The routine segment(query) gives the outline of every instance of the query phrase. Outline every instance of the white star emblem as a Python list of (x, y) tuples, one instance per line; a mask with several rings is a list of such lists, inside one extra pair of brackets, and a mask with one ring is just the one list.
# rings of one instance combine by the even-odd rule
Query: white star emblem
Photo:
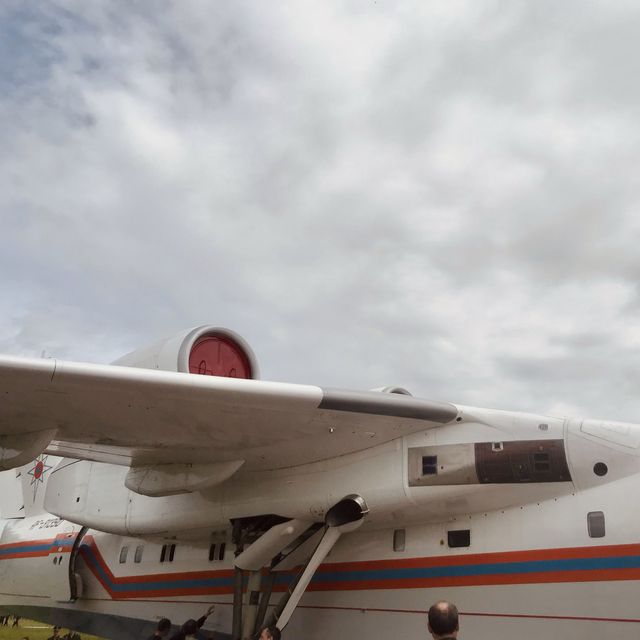
[(34, 466), (28, 470), (28, 473), (32, 478), (30, 485), (34, 487), (33, 500), (35, 501), (39, 485), (44, 483), (44, 479), (45, 473), (53, 466), (47, 464), (48, 456), (40, 455), (33, 462)]

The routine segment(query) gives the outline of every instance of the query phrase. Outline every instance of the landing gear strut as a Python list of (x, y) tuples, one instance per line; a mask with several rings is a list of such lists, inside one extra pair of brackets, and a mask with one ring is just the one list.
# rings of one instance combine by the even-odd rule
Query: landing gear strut
[[(348, 495), (326, 512), (325, 525), (299, 520), (285, 520), (272, 515), (262, 519), (234, 520), (233, 538), (236, 548), (232, 638), (236, 640), (244, 640), (257, 633), (262, 627), (275, 625), (281, 630), (285, 628), (317, 569), (343, 534), (353, 531), (361, 525), (368, 510), (364, 499), (356, 495)], [(322, 528), (323, 533), (316, 547), (303, 570), (298, 574), (276, 606), (267, 614), (269, 604), (278, 569), (285, 558)], [(246, 586), (246, 594), (243, 599), (245, 570), (250, 572)], [(264, 576), (262, 570), (267, 564), (269, 568)]]

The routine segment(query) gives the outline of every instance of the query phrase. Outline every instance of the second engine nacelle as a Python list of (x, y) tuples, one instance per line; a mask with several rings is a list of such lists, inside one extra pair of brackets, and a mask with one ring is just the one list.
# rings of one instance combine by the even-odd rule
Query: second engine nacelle
[(176, 335), (130, 353), (115, 361), (116, 365), (217, 376), (250, 379), (259, 379), (259, 370), (257, 360), (253, 351), (246, 341), (236, 333), (228, 329), (210, 326), (202, 326), (184, 331)]
[(384, 393), (391, 393), (412, 396), (412, 395), (409, 391), (402, 387), (396, 386), (390, 385), (392, 386), (388, 386), (371, 389), (373, 391)]

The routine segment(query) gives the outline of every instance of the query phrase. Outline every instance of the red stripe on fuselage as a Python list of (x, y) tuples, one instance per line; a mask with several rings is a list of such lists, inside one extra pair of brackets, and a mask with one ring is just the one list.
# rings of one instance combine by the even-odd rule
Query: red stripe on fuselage
[[(488, 573), (457, 576), (386, 578), (379, 579), (327, 580), (310, 583), (308, 591), (349, 591), (391, 589), (409, 589), (466, 586), (533, 584), (602, 581), (640, 580), (640, 567), (598, 568), (556, 571)], [(445, 556), (322, 564), (318, 571), (319, 576), (330, 572), (339, 573), (453, 566), (478, 566), (501, 563), (640, 556), (640, 544), (616, 545), (545, 549)], [(154, 588), (154, 583), (217, 579), (231, 579), (234, 570), (168, 572), (138, 575), (116, 576), (110, 569), (92, 536), (85, 536), (81, 548), (86, 564), (112, 599), (160, 598), (170, 596), (227, 595), (232, 593), (232, 585), (169, 586)], [(0, 545), (0, 549), (16, 549), (15, 553), (4, 555), (0, 559), (47, 556), (49, 549), (22, 553), (19, 548), (37, 545), (54, 545), (56, 538)], [(125, 585), (146, 587), (143, 589), (113, 589)], [(284, 591), (287, 585), (277, 584), (274, 591)], [(58, 553), (69, 552), (72, 547), (66, 546)], [(293, 570), (284, 574), (293, 576)]]
[[(585, 570), (511, 574), (485, 574), (477, 576), (459, 576), (453, 577), (388, 579), (380, 580), (370, 580), (310, 583), (306, 591), (339, 591), (416, 589), (469, 586), (489, 586), (552, 583), (640, 580), (640, 568), (631, 569), (621, 569)], [(285, 586), (279, 585), (273, 590), (281, 592), (286, 590)]]
[[(68, 553), (72, 550), (70, 545), (54, 545), (60, 539), (58, 537), (51, 538), (0, 544), (0, 561), (10, 559), (25, 558), (42, 557), (54, 554)], [(44, 547), (40, 549), (28, 551), (20, 551), (23, 549), (35, 546)]]
[(521, 551), (493, 552), (480, 554), (464, 554), (448, 556), (420, 557), (406, 559), (378, 560), (332, 563), (324, 563), (318, 568), (319, 573), (325, 572), (374, 570), (450, 566), (480, 565), (485, 564), (554, 560), (608, 557), (618, 557), (640, 555), (640, 544), (616, 545), (544, 549)]

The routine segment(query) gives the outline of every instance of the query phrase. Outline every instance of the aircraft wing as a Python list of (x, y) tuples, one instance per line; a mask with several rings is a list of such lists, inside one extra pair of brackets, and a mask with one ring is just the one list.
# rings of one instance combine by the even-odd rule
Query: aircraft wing
[(455, 405), (432, 402), (400, 394), (325, 389), (314, 386), (208, 376), (108, 365), (85, 364), (55, 360), (0, 357), (0, 465), (6, 468), (26, 463), (44, 450), (57, 455), (133, 466), (175, 463), (229, 463), (242, 460), (246, 469), (268, 469), (289, 467), (346, 454), (454, 420), (458, 414)]

